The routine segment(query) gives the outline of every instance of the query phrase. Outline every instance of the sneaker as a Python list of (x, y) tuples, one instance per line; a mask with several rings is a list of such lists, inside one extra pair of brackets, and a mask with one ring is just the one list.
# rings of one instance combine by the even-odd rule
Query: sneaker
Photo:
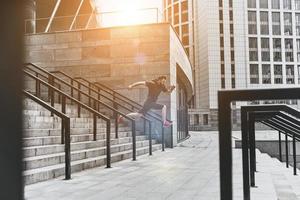
[(120, 115), (118, 118), (118, 124), (124, 123), (124, 117)]
[(166, 129), (167, 128), (171, 126), (172, 124), (172, 122), (167, 120), (163, 123), (163, 125)]

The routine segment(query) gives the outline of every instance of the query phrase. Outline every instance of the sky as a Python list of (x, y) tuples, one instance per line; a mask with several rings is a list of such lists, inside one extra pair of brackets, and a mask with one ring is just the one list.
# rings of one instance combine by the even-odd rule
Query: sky
[(163, 10), (162, 12), (163, 5), (162, 0), (94, 0), (98, 14), (98, 21), (100, 26), (103, 27), (118, 26), (129, 25), (150, 23), (154, 23), (158, 22), (162, 20), (162, 16)]

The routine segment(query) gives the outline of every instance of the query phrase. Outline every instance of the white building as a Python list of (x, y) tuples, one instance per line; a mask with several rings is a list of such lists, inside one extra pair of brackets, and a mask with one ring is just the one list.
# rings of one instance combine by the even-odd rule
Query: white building
[[(217, 91), (221, 89), (231, 89), (285, 87), (298, 87), (300, 82), (300, 0), (240, 0), (236, 1), (230, 0), (194, 0), (195, 30), (195, 86), (196, 102), (194, 113), (198, 113), (197, 120), (202, 128), (216, 128), (217, 112)], [(238, 112), (234, 112), (234, 120), (239, 120)], [(289, 101), (290, 105), (298, 102)], [(239, 105), (232, 105), (239, 109)]]

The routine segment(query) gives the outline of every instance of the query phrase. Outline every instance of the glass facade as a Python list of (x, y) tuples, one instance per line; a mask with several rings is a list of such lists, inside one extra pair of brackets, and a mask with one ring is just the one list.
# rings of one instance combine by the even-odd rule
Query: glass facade
[(259, 74), (258, 65), (256, 64), (250, 64), (250, 83), (253, 84), (259, 84)]
[(269, 42), (269, 38), (261, 38), (261, 57), (262, 61), (270, 61), (270, 51)]
[(277, 84), (282, 84), (283, 82), (283, 76), (282, 65), (274, 65), (274, 83)]
[(275, 35), (281, 35), (281, 31), (280, 20), (280, 13), (278, 12), (273, 12), (272, 15), (272, 34)]
[(292, 62), (294, 61), (293, 54), (293, 39), (285, 39), (285, 59), (286, 57), (285, 61), (288, 62)]
[(262, 83), (265, 84), (271, 84), (271, 69), (269, 64), (263, 64), (262, 67)]
[(292, 29), (293, 31), (292, 26), (292, 13), (284, 13), (284, 34), (287, 35), (292, 35)]
[(281, 50), (282, 52), (281, 43), (281, 39), (279, 38), (273, 38), (273, 61), (276, 62), (281, 62), (282, 60), (282, 55)]
[(268, 16), (268, 12), (262, 11), (264, 12), (260, 12), (260, 24), (261, 34), (264, 35), (268, 35), (269, 33), (269, 23)]
[(258, 55), (257, 42), (257, 38), (249, 38), (249, 57), (250, 61), (258, 61)]
[(295, 83), (294, 70), (294, 65), (287, 65), (286, 68), (286, 83), (289, 84), (293, 84)]
[(257, 21), (256, 12), (254, 11), (249, 11), (248, 14), (248, 33), (251, 34), (257, 34)]

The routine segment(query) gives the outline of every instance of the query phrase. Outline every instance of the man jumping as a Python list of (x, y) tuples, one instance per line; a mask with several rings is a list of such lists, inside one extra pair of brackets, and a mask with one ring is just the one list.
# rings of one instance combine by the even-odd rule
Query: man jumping
[[(166, 115), (167, 109), (166, 105), (164, 105), (156, 103), (157, 99), (161, 92), (167, 93), (170, 94), (175, 88), (175, 86), (166, 87), (165, 82), (166, 84), (166, 76), (159, 76), (159, 77), (151, 81), (142, 81), (134, 83), (128, 86), (129, 89), (133, 89), (131, 88), (142, 85), (147, 87), (148, 89), (148, 96), (142, 108), (136, 113), (131, 113), (127, 114), (127, 116), (135, 118), (139, 118), (146, 115), (146, 114), (150, 109), (161, 110), (162, 112), (162, 120), (164, 127), (168, 127), (172, 125), (172, 123), (166, 119)], [(121, 124), (124, 118), (121, 115), (118, 120)]]

